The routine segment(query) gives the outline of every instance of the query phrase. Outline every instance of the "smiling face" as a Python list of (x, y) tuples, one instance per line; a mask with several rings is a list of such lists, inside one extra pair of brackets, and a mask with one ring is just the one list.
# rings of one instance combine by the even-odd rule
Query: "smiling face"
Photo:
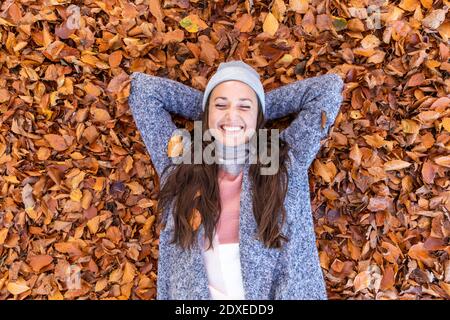
[(256, 94), (252, 88), (245, 83), (235, 80), (231, 80), (220, 83), (213, 89), (209, 98), (209, 109), (208, 126), (213, 136), (221, 143), (228, 146), (235, 146), (249, 141), (250, 138), (256, 129), (258, 110), (258, 103)]

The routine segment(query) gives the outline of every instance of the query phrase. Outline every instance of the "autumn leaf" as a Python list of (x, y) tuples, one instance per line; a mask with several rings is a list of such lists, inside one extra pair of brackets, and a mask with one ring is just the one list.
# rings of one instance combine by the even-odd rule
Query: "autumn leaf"
[(32, 256), (30, 259), (30, 266), (32, 267), (33, 271), (38, 272), (44, 267), (50, 264), (53, 260), (53, 258), (49, 255), (35, 255), (37, 256)]
[(31, 289), (30, 288), (25, 282), (9, 282), (7, 285), (7, 289), (10, 293), (14, 295), (18, 295), (27, 291)]
[(263, 31), (271, 35), (272, 36), (277, 32), (279, 25), (278, 21), (274, 15), (270, 12), (266, 15), (263, 25)]
[(49, 143), (52, 148), (57, 151), (63, 151), (67, 149), (69, 147), (68, 146), (65, 140), (62, 136), (55, 134), (45, 134), (44, 136), (45, 140)]
[(173, 136), (172, 136), (170, 140), (169, 140), (167, 152), (168, 157), (178, 157), (182, 155), (183, 153), (183, 147), (182, 138), (184, 138), (180, 135), (175, 135)]
[(298, 13), (304, 14), (307, 12), (309, 5), (309, 0), (289, 0), (289, 9)]
[(202, 221), (201, 214), (197, 209), (194, 209), (191, 216), (189, 220), (189, 222), (194, 232), (195, 231), (199, 228), (199, 227)]
[(400, 170), (406, 168), (407, 168), (412, 164), (408, 162), (401, 160), (392, 160), (384, 163), (384, 170), (387, 171), (396, 170)]
[(194, 13), (183, 18), (180, 22), (180, 26), (181, 26), (191, 33), (195, 33), (204, 29), (208, 28), (208, 25), (201, 19), (196, 15)]

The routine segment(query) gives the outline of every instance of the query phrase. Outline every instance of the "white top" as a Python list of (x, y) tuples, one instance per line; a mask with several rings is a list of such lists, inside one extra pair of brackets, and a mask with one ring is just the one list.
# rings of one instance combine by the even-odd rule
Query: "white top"
[(213, 300), (241, 300), (245, 299), (243, 284), (242, 280), (239, 250), (239, 243), (219, 244), (216, 232), (213, 241), (214, 247), (207, 250), (202, 250), (203, 255), (207, 272), (209, 285), (208, 286)]

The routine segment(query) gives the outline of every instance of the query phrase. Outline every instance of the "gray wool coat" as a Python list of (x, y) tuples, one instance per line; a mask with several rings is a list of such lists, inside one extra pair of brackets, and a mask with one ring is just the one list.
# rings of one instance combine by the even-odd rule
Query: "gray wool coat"
[[(285, 204), (287, 219), (281, 231), (291, 240), (281, 249), (267, 248), (255, 238), (257, 227), (252, 208), (251, 190), (248, 172), (250, 164), (244, 165), (240, 206), (239, 244), (241, 269), (246, 300), (300, 300), (327, 299), (326, 288), (319, 258), (312, 216), (308, 178), (308, 169), (320, 149), (322, 139), (326, 137), (339, 111), (342, 100), (343, 81), (337, 74), (326, 74), (293, 82), (265, 93), (266, 105), (265, 117), (269, 120), (279, 118), (295, 112), (296, 116), (288, 128), (280, 132), (280, 138), (290, 145), (289, 157), (292, 163), (288, 165), (289, 183)], [(176, 127), (169, 113), (174, 113), (193, 120), (201, 120), (203, 92), (171, 79), (135, 72), (131, 76), (131, 85), (128, 103), (135, 121), (148, 151), (155, 169), (163, 184), (162, 170), (172, 162), (167, 153), (167, 145)], [(166, 225), (160, 235), (157, 287), (157, 299), (210, 300), (207, 275), (201, 252), (200, 241), (204, 235), (203, 225), (199, 227), (198, 240), (193, 250), (183, 250), (175, 244), (168, 244), (175, 226), (172, 215), (165, 211)], [(326, 113), (326, 123), (322, 129), (322, 110)]]

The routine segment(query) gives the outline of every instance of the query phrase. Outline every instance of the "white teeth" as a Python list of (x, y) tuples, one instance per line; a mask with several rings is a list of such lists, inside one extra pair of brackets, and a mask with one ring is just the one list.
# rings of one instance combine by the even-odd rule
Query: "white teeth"
[(227, 131), (239, 131), (243, 129), (240, 127), (235, 127), (223, 126), (223, 129)]

